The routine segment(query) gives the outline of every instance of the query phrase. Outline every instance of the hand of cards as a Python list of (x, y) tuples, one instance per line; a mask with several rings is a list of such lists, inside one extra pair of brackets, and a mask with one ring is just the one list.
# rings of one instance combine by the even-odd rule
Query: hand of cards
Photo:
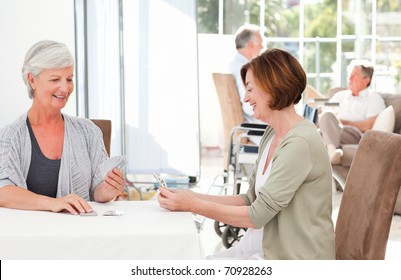
[(116, 169), (122, 170), (122, 168), (124, 168), (127, 163), (127, 159), (126, 156), (115, 156), (111, 158), (102, 163), (100, 167), (101, 172), (103, 177), (105, 177), (109, 171), (113, 169), (114, 168), (118, 168)]
[(153, 174), (153, 175), (157, 181), (158, 181), (160, 185), (167, 188), (168, 187), (166, 183), (161, 177), (154, 173)]

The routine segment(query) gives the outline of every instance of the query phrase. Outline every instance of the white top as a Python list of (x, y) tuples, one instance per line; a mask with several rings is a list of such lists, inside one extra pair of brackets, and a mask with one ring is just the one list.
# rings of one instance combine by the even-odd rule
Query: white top
[(338, 118), (346, 120), (351, 121), (362, 121), (366, 119), (377, 115), (385, 109), (385, 104), (383, 98), (378, 94), (372, 91), (371, 92), (368, 88), (361, 91), (358, 96), (353, 96), (350, 90), (341, 91), (335, 94), (330, 100), (330, 102), (339, 102), (338, 114)]

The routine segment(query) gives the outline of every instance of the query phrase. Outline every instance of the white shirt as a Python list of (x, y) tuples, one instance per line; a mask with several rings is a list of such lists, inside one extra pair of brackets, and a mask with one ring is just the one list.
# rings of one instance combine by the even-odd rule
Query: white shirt
[(330, 100), (330, 102), (339, 102), (338, 117), (341, 119), (351, 121), (362, 121), (366, 119), (377, 115), (385, 109), (385, 104), (383, 98), (378, 94), (372, 91), (367, 88), (361, 91), (358, 96), (353, 96), (350, 90), (341, 91), (335, 94)]

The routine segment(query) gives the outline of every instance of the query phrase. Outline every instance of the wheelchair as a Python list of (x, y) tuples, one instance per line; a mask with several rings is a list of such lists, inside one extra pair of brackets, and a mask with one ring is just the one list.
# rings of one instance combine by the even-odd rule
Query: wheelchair
[[(233, 128), (230, 135), (229, 154), (227, 157), (227, 161), (226, 170), (222, 173), (217, 175), (214, 179), (208, 191), (209, 194), (213, 192), (217, 187), (219, 195), (226, 195), (230, 193), (235, 194), (239, 194), (241, 191), (241, 186), (245, 183), (247, 183), (247, 178), (252, 170), (257, 158), (259, 146), (254, 142), (258, 142), (263, 134), (267, 126), (266, 125), (245, 123)], [(241, 239), (247, 229), (232, 226), (215, 220), (214, 229), (217, 235), (222, 238), (222, 244), (228, 249)]]

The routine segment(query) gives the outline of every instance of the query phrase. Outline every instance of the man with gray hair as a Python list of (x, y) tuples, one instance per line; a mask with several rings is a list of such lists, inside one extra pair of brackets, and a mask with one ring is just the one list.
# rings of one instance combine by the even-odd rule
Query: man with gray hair
[(338, 92), (329, 100), (330, 102), (339, 103), (338, 112), (336, 115), (328, 111), (322, 114), (319, 121), (320, 132), (327, 147), (330, 159), (333, 164), (340, 164), (343, 153), (341, 147), (345, 144), (358, 144), (364, 132), (371, 129), (377, 117), (385, 108), (385, 104), (383, 99), (380, 95), (369, 88), (371, 83), (374, 71), (373, 65), (369, 61), (361, 60), (353, 60), (347, 69), (351, 71), (348, 83), (348, 89)]
[(260, 53), (263, 48), (263, 42), (262, 37), (259, 26), (251, 24), (247, 24), (240, 27), (236, 33), (235, 42), (237, 53), (227, 68), (234, 77), (238, 90), (241, 102), (244, 115), (245, 121), (249, 123), (262, 123), (253, 117), (253, 109), (249, 104), (244, 102), (245, 88), (242, 82), (240, 71), (241, 67), (248, 62), (254, 58)]

